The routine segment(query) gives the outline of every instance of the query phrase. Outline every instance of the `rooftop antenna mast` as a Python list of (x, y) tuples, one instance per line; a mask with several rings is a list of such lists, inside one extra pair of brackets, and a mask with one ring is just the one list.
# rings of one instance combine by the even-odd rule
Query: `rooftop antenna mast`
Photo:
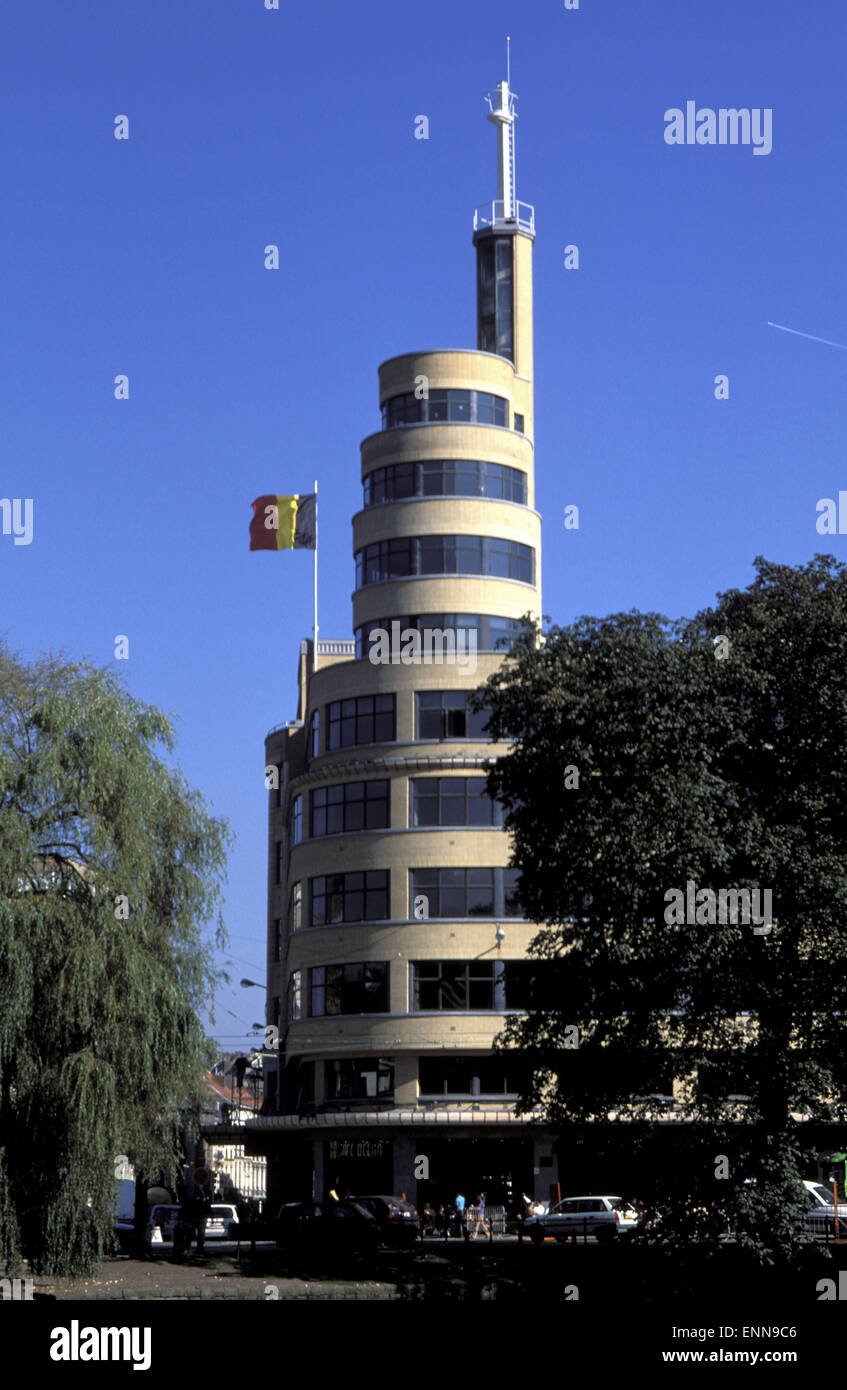
[(485, 95), (489, 105), (488, 120), (498, 128), (498, 175), (497, 212), (504, 221), (514, 221), (516, 216), (515, 149), (514, 139), (515, 103), (517, 98), (510, 90), (510, 36), (507, 36), (507, 79), (498, 83), (496, 90)]

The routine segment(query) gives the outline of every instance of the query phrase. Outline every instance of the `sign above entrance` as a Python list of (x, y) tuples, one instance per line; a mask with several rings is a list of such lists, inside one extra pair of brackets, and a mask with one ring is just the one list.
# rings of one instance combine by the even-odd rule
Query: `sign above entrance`
[(376, 1139), (346, 1140), (330, 1139), (329, 1144), (329, 1161), (357, 1158), (383, 1158), (389, 1151), (390, 1140), (386, 1139)]

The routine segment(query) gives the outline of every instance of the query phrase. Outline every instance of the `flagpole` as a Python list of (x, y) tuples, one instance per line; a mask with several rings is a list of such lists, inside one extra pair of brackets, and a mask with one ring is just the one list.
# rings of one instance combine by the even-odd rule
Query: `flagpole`
[(318, 624), (318, 496), (318, 482), (314, 479), (315, 507), (315, 538), (314, 561), (314, 612), (313, 635), (313, 659), (312, 670), (314, 675), (317, 668)]

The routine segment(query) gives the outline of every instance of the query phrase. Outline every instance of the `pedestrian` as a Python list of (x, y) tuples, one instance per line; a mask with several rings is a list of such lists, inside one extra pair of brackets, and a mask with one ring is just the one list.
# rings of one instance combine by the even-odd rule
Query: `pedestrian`
[(199, 1254), (204, 1252), (206, 1222), (211, 1213), (211, 1197), (207, 1194), (197, 1194), (193, 1203), (193, 1213), (196, 1235), (196, 1249)]
[(453, 1203), (448, 1203), (445, 1210), (445, 1217), (443, 1233), (445, 1240), (450, 1238), (451, 1231), (458, 1236), (458, 1220), (456, 1210)]
[(454, 1204), (456, 1212), (457, 1223), (460, 1233), (465, 1223), (465, 1213), (466, 1201), (464, 1196), (460, 1193), (455, 1196)]

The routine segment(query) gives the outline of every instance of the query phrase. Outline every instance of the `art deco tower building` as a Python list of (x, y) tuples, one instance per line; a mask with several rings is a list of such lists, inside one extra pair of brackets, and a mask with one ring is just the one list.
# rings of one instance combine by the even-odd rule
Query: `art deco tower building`
[[(484, 793), (485, 765), (498, 751), (467, 704), (467, 695), (499, 665), (522, 614), (540, 615), (540, 516), (535, 509), (532, 261), (535, 210), (515, 196), (514, 97), (504, 80), (487, 99), (498, 142), (498, 197), (476, 211), (477, 348), (409, 352), (379, 367), (381, 427), (361, 442), (363, 505), (353, 518), (353, 640), (301, 643), (298, 719), (269, 733), (265, 763), (280, 767), (279, 789), (269, 794), (269, 1022), (280, 1036), (276, 1060), (266, 1056), (265, 1112), (252, 1126), (250, 1147), (268, 1154), (271, 1198), (324, 1197), (329, 1190), (402, 1195), (421, 1203), (486, 1190), (490, 1203), (509, 1202), (524, 1190), (545, 1195), (556, 1176), (550, 1143), (513, 1114), (518, 1078), (491, 1046), (507, 1014), (526, 1002), (526, 947), (536, 928), (519, 917), (500, 809)], [(426, 661), (427, 631), (441, 636), (443, 661)], [(386, 634), (388, 660), (372, 660), (380, 632)], [(409, 631), (422, 633), (420, 656)]]

